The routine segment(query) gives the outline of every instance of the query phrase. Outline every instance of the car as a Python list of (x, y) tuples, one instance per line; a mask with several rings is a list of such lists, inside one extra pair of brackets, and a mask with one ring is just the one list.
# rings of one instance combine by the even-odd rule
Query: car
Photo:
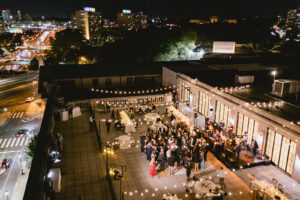
[(0, 167), (3, 168), (9, 168), (12, 161), (12, 159), (10, 158), (4, 158), (2, 162), (1, 163)]
[(17, 137), (22, 137), (31, 135), (31, 131), (30, 131), (27, 129), (20, 129), (16, 134)]
[(24, 102), (29, 103), (35, 99), (34, 97), (30, 97), (26, 98), (26, 101)]

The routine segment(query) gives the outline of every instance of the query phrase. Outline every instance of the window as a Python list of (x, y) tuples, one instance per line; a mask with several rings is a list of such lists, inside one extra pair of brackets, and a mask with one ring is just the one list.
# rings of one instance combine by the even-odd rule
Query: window
[(266, 149), (266, 153), (265, 153), (271, 160), (272, 156), (273, 148), (275, 133), (273, 130), (268, 129), (268, 135)]
[(286, 169), (288, 154), (289, 149), (290, 141), (288, 138), (284, 137), (283, 136), (282, 146), (280, 156), (279, 167), (284, 170)]
[(109, 88), (112, 86), (112, 82), (111, 78), (106, 78), (105, 81), (106, 83), (106, 87)]
[(292, 174), (294, 164), (295, 160), (296, 152), (296, 143), (292, 141), (291, 141), (289, 149), (289, 153), (288, 157), (287, 166), (286, 172), (290, 174)]
[(278, 165), (280, 154), (282, 139), (282, 135), (281, 135), (277, 133), (275, 135), (275, 140), (273, 150), (272, 161), (277, 165)]
[(205, 116), (208, 116), (209, 114), (209, 110), (210, 102), (211, 98), (206, 94), (202, 92), (199, 92), (198, 110), (198, 112)]
[(224, 104), (217, 101), (216, 108), (216, 114), (215, 121), (219, 123), (222, 122), (224, 122), (226, 127), (228, 126), (231, 113), (231, 109), (227, 106)]
[(239, 113), (238, 116), (237, 132), (237, 135), (242, 135), (243, 120), (243, 114)]

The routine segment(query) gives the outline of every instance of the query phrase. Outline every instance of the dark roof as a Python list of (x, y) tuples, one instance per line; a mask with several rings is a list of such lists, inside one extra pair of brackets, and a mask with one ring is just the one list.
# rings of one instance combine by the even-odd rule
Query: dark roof
[(162, 71), (161, 64), (157, 63), (137, 63), (133, 64), (101, 64), (79, 65), (65, 65), (49, 66), (45, 66), (41, 67), (40, 72), (40, 80), (49, 80), (81, 78), (103, 77), (114, 76), (120, 76), (151, 75), (156, 74), (161, 75)]

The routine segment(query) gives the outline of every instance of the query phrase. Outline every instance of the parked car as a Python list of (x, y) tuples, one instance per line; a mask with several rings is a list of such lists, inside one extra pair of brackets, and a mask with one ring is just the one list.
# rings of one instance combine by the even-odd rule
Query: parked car
[(0, 167), (3, 168), (9, 168), (12, 161), (12, 159), (10, 158), (4, 158), (2, 162), (1, 161), (1, 166)]
[(28, 103), (32, 102), (35, 98), (33, 97), (29, 97), (27, 98), (26, 98), (25, 102)]

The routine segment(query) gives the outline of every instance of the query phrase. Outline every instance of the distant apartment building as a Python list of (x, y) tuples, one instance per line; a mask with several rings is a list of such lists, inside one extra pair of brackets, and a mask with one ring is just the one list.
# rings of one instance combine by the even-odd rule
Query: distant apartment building
[(9, 9), (2, 9), (1, 13), (2, 15), (2, 19), (3, 19), (5, 23), (9, 23), (12, 19), (12, 17)]
[(148, 24), (147, 23), (147, 15), (146, 15), (141, 12), (136, 13), (132, 13), (131, 10), (122, 10), (122, 13), (118, 13), (117, 15), (117, 19), (119, 28), (125, 29), (128, 30), (136, 30), (146, 28)]
[(1, 17), (0, 19), (0, 33), (2, 32), (6, 32), (4, 31), (6, 30), (4, 21)]
[(101, 27), (102, 21), (102, 17), (100, 13), (95, 11), (97, 10), (95, 8), (85, 7), (84, 10), (76, 11), (72, 14), (71, 18), (72, 22), (72, 28), (76, 29), (76, 28), (82, 31), (84, 36), (87, 40), (93, 39), (95, 37), (95, 33), (99, 31)]
[(299, 39), (300, 39), (300, 8), (296, 8), (298, 9), (292, 9), (288, 11), (285, 24), (286, 35), (288, 38)]

